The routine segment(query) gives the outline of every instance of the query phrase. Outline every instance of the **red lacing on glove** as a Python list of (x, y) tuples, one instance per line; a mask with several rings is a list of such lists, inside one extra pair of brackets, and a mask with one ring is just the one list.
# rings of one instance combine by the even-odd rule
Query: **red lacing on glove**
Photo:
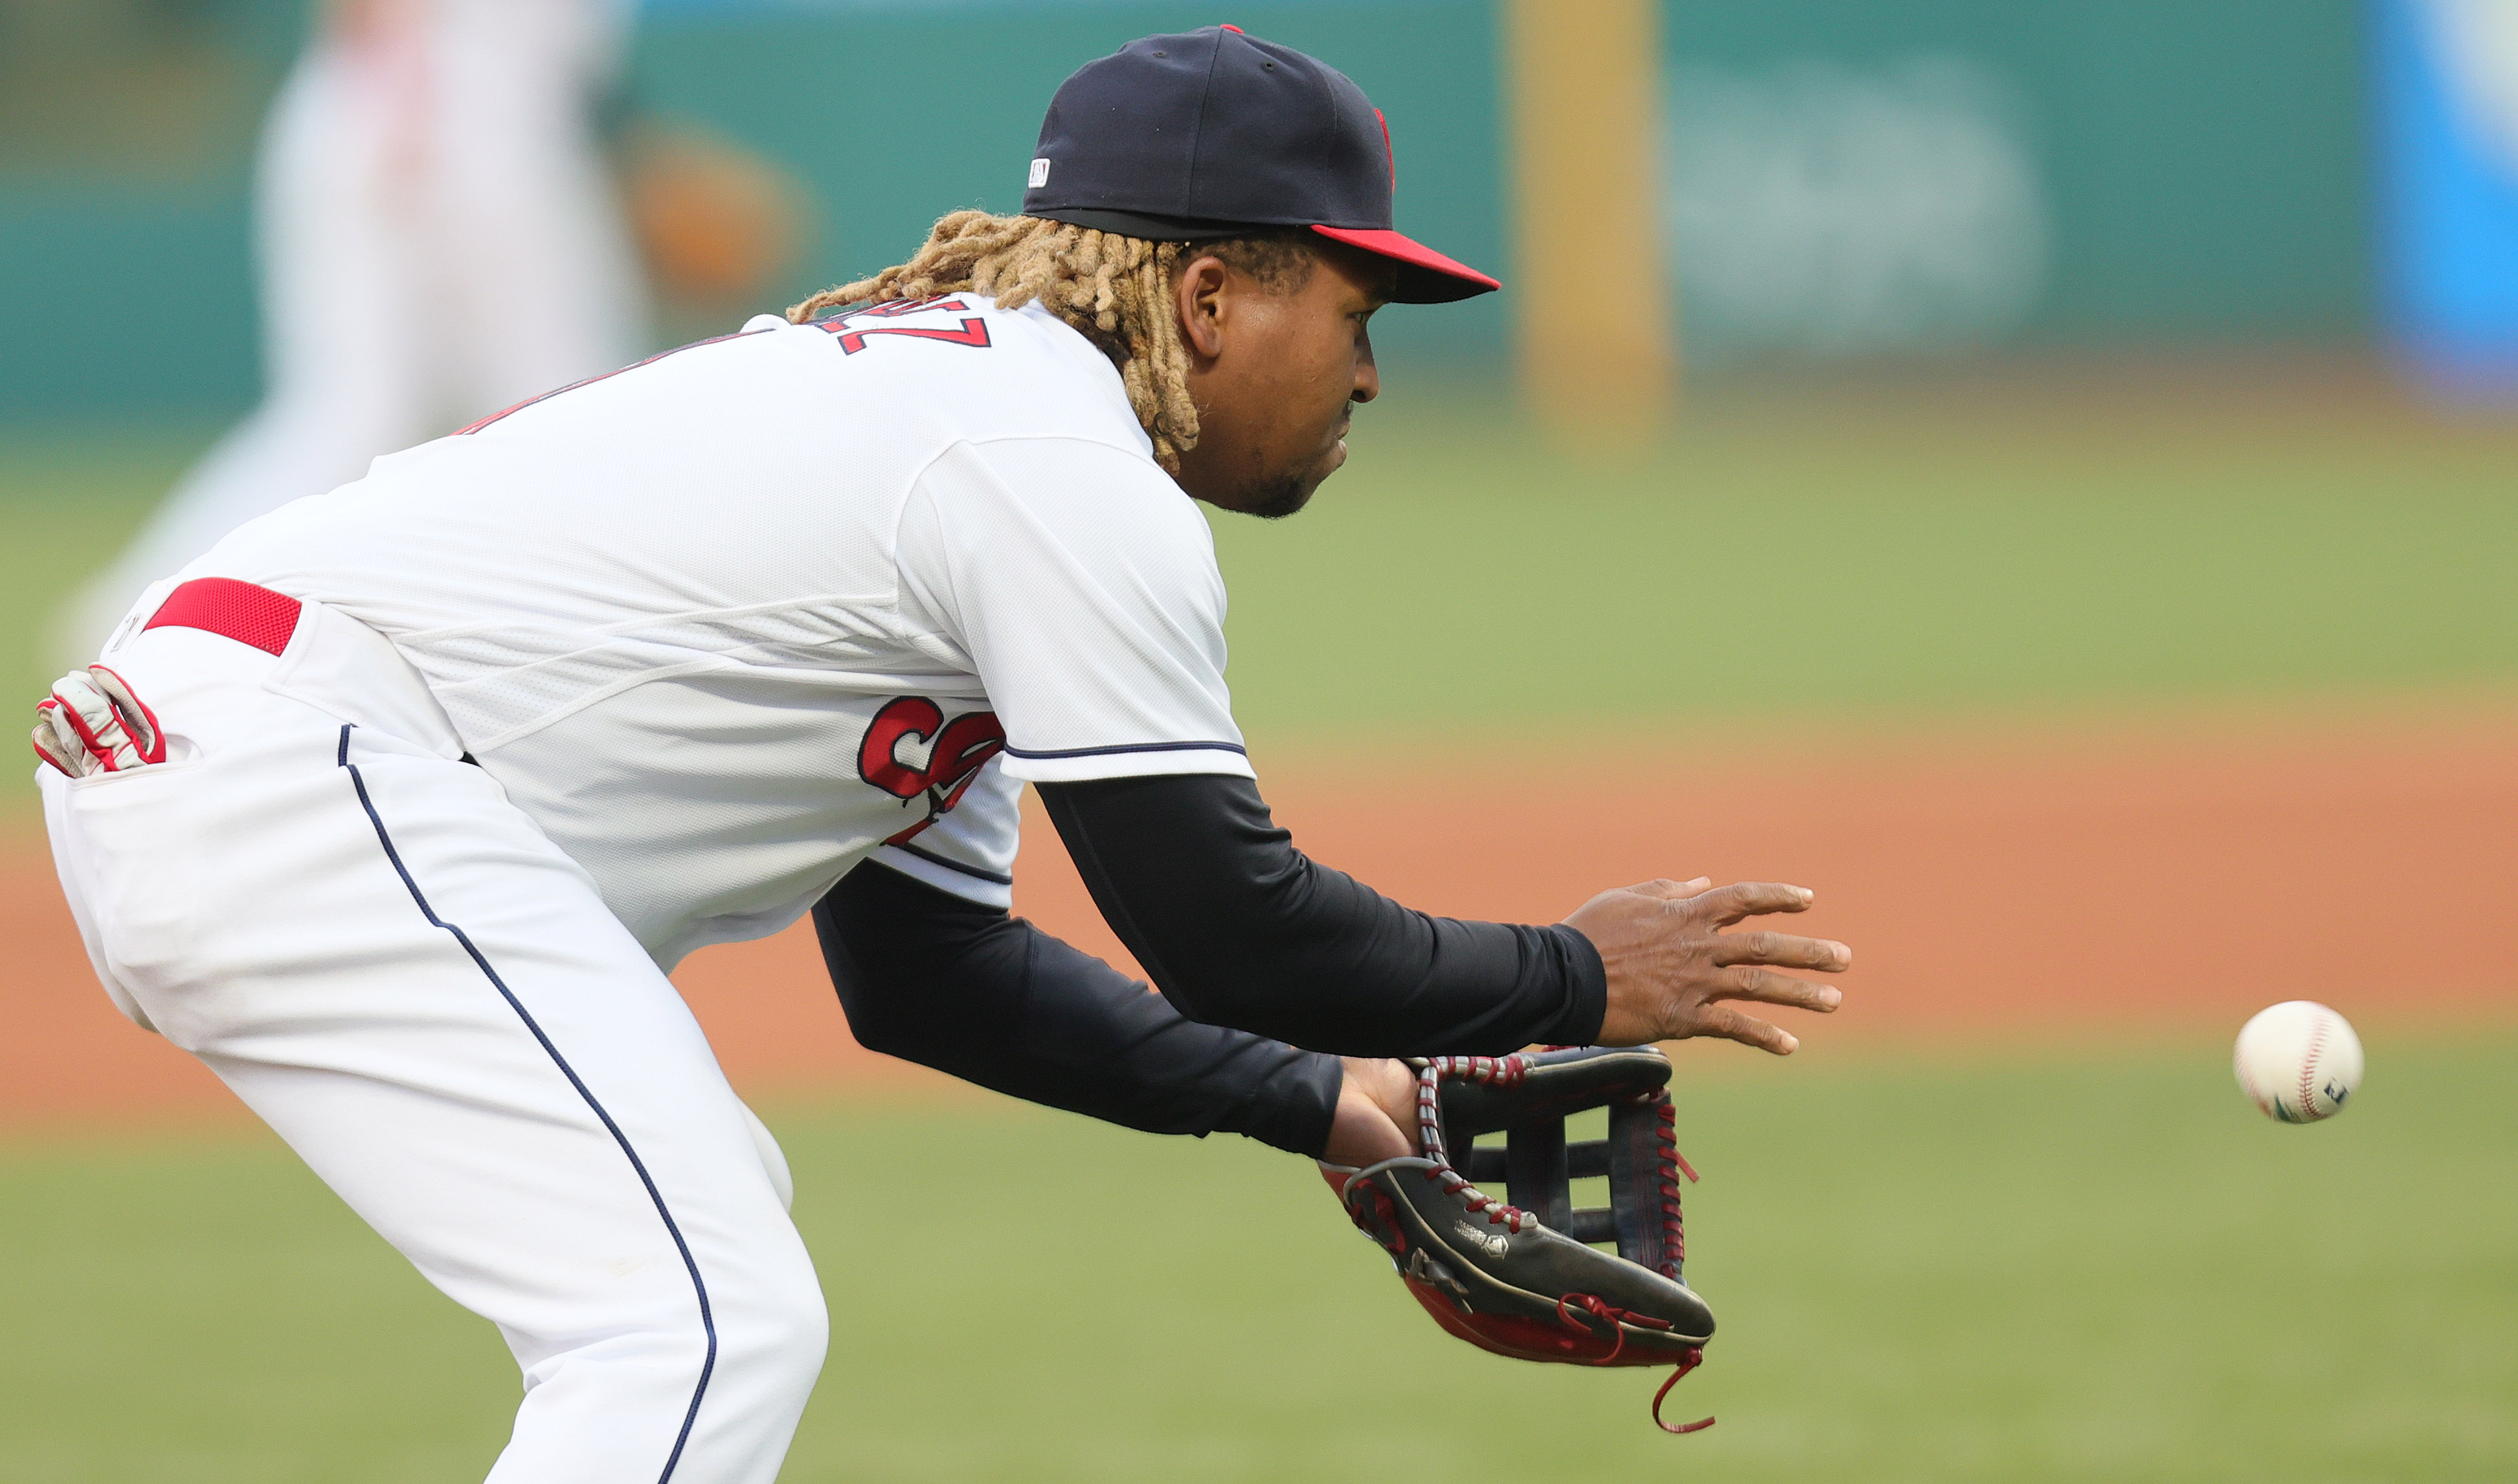
[(1416, 1099), (1420, 1148), (1439, 1167), (1434, 1177), (1446, 1195), (1459, 1195), (1472, 1212), (1484, 1214), (1489, 1222), (1515, 1234), (1537, 1221), (1528, 1212), (1483, 1194), (1455, 1167), (1446, 1148), (1440, 1124), (1439, 1084), (1445, 1075), (1465, 1076), (1477, 1081), (1511, 1085), (1525, 1078), (1530, 1065), (1526, 1058), (1517, 1054), (1498, 1058), (1479, 1056), (1431, 1057), (1419, 1069)]
[(1509, 1233), (1519, 1233), (1526, 1224), (1537, 1225), (1536, 1218), (1526, 1211), (1484, 1194), (1455, 1169), (1446, 1164), (1435, 1173), (1434, 1178), (1446, 1195), (1457, 1195), (1472, 1213), (1482, 1213), (1491, 1224), (1504, 1226)]
[[(1673, 1328), (1670, 1321), (1610, 1305), (1596, 1295), (1585, 1293), (1568, 1293), (1558, 1299), (1557, 1318), (1569, 1328), (1590, 1335), (1592, 1329), (1570, 1311), (1578, 1309), (1609, 1324), (1616, 1340), (1609, 1355), (1589, 1364), (1604, 1367), (1614, 1365), (1624, 1349), (1624, 1326), (1664, 1331)], [(1676, 1382), (1702, 1363), (1702, 1348), (1693, 1346), (1684, 1351), (1680, 1362), (1657, 1391), (1650, 1412), (1657, 1426), (1673, 1434), (1686, 1434), (1711, 1426), (1715, 1419), (1710, 1417), (1694, 1423), (1672, 1426), (1661, 1419), (1663, 1401)]]
[(1692, 1183), (1700, 1178), (1676, 1149), (1673, 1106), (1664, 1097), (1657, 1110), (1658, 1125), (1655, 1132), (1660, 1148), (1660, 1171), (1661, 1202), (1667, 1258), (1663, 1266), (1664, 1276), (1676, 1280), (1685, 1249), (1683, 1222), (1678, 1178), (1682, 1174)]
[(1684, 1434), (1702, 1430), (1713, 1425), (1715, 1419), (1710, 1417), (1692, 1423), (1674, 1426), (1662, 1419), (1661, 1411), (1664, 1400), (1674, 1385), (1702, 1363), (1702, 1348), (1689, 1347), (1678, 1365), (1658, 1390), (1653, 1400), (1651, 1415), (1654, 1421), (1664, 1431), (1674, 1434)]
[(1447, 1056), (1428, 1059), (1422, 1073), (1438, 1080), (1443, 1076), (1463, 1076), (1473, 1080), (1510, 1086), (1522, 1081), (1528, 1073), (1530, 1063), (1526, 1056), (1518, 1053), (1502, 1057), (1471, 1056)]
[[(1667, 1259), (1664, 1265), (1665, 1276), (1677, 1279), (1685, 1248), (1679, 1181), (1681, 1174), (1690, 1182), (1697, 1182), (1699, 1176), (1676, 1148), (1674, 1128), (1674, 1108), (1665, 1094), (1657, 1109), (1658, 1122), (1655, 1132), (1660, 1148), (1660, 1180)], [(1662, 1405), (1673, 1385), (1702, 1363), (1702, 1347), (1689, 1347), (1680, 1362), (1656, 1392), (1650, 1413), (1654, 1421), (1664, 1431), (1675, 1434), (1691, 1433), (1713, 1425), (1713, 1417), (1676, 1427), (1662, 1420)]]
[(1612, 1306), (1596, 1295), (1577, 1292), (1561, 1296), (1557, 1304), (1557, 1317), (1570, 1329), (1588, 1334), (1592, 1332), (1589, 1326), (1572, 1316), (1570, 1309), (1579, 1309), (1609, 1324), (1616, 1342), (1609, 1355), (1590, 1364), (1606, 1367), (1615, 1364), (1624, 1347), (1624, 1325), (1666, 1331), (1672, 1327), (1670, 1321)]

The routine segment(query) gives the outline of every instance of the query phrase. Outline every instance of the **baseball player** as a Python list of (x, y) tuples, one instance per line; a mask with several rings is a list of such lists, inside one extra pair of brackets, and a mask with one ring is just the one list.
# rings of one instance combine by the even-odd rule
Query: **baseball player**
[[(696, 946), (773, 933), (812, 909), (850, 1022), (866, 1041), (1020, 1094), (1150, 1129), (1237, 1132), (1353, 1166), (1411, 1153), (1405, 1055), (1716, 1034), (1786, 1052), (1793, 1038), (1724, 1000), (1833, 1008), (1837, 993), (1773, 971), (1844, 967), (1841, 944), (1720, 927), (1808, 901), (1797, 887), (1667, 882), (1601, 895), (1554, 926), (1435, 920), (1304, 857), (1270, 821), (1224, 687), (1223, 590), (1198, 502), (1272, 516), (1298, 509), (1342, 460), (1350, 409), (1379, 392), (1366, 324), (1383, 302), (1443, 302), (1497, 284), (1393, 231), (1387, 132), (1349, 79), (1304, 54), (1217, 27), (1143, 39), (1077, 71), (1051, 103), (1020, 216), (948, 215), (911, 261), (724, 335), (518, 406), (245, 526), (143, 595), (93, 666), (58, 683), (36, 733), (59, 873), (102, 981), (123, 1012), (200, 1057), (433, 1284), (500, 1327), (524, 1372), (524, 1403), (493, 1480), (770, 1480), (823, 1358), (827, 1320), (772, 1143), (735, 1097), (665, 974)], [(1159, 997), (1008, 915), (1020, 785), (1029, 782)]]
[(650, 348), (640, 277), (594, 125), (596, 105), (619, 71), (630, 22), (629, 0), (326, 0), (318, 6), (310, 43), (273, 103), (258, 152), (254, 205), (267, 397), (185, 477), (114, 562), (80, 588), (54, 621), (64, 664), (84, 662), (147, 585), (189, 561), (243, 521), (360, 476), (369, 461), (522, 397), (612, 368)]

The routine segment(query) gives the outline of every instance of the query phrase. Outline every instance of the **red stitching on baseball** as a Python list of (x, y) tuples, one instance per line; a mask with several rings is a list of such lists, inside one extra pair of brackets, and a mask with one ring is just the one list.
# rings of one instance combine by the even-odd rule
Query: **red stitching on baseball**
[(2302, 1121), (2314, 1121), (2319, 1116), (2315, 1109), (2315, 1094), (2316, 1076), (2321, 1054), (2327, 1035), (2327, 1021), (2331, 1013), (2321, 1008), (2316, 1018), (2311, 1043), (2301, 1069), (2299, 1086)]

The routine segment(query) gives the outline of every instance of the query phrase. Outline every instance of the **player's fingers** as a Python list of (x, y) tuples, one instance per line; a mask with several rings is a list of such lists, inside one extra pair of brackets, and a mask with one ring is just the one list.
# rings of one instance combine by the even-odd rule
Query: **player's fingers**
[(1815, 896), (1807, 888), (1776, 883), (1742, 882), (1705, 892), (1689, 899), (1690, 914), (1718, 927), (1727, 926), (1751, 916), (1779, 912), (1798, 912), (1805, 909)]
[(1709, 998), (1724, 1000), (1748, 1000), (1830, 1013), (1842, 1002), (1842, 992), (1831, 986), (1822, 986), (1751, 966), (1736, 966), (1719, 971), (1721, 986)]
[(1839, 972), (1850, 966), (1851, 950), (1842, 942), (1792, 936), (1763, 931), (1716, 936), (1709, 960), (1715, 965), (1757, 964), (1829, 972)]
[(1798, 1039), (1776, 1026), (1722, 1005), (1707, 1005), (1700, 1010), (1693, 1035), (1730, 1039), (1779, 1055), (1789, 1055), (1798, 1048)]
[(1679, 900), (1692, 897), (1706, 891), (1713, 884), (1710, 877), (1699, 877), (1684, 881), (1659, 879), (1638, 884), (1626, 890), (1635, 894), (1670, 900)]

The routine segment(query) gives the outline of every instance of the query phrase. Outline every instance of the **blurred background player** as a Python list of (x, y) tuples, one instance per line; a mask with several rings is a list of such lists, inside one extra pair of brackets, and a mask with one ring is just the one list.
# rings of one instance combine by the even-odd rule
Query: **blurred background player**
[(644, 284), (597, 126), (599, 108), (616, 83), (632, 16), (627, 0), (329, 0), (267, 118), (256, 162), (255, 213), (267, 391), (261, 404), (192, 469), (114, 562), (76, 592), (56, 618), (52, 642), (65, 664), (85, 663), (148, 583), (175, 570), (242, 521), (360, 476), (373, 457), (436, 436), (499, 407), (626, 364), (648, 348)]

